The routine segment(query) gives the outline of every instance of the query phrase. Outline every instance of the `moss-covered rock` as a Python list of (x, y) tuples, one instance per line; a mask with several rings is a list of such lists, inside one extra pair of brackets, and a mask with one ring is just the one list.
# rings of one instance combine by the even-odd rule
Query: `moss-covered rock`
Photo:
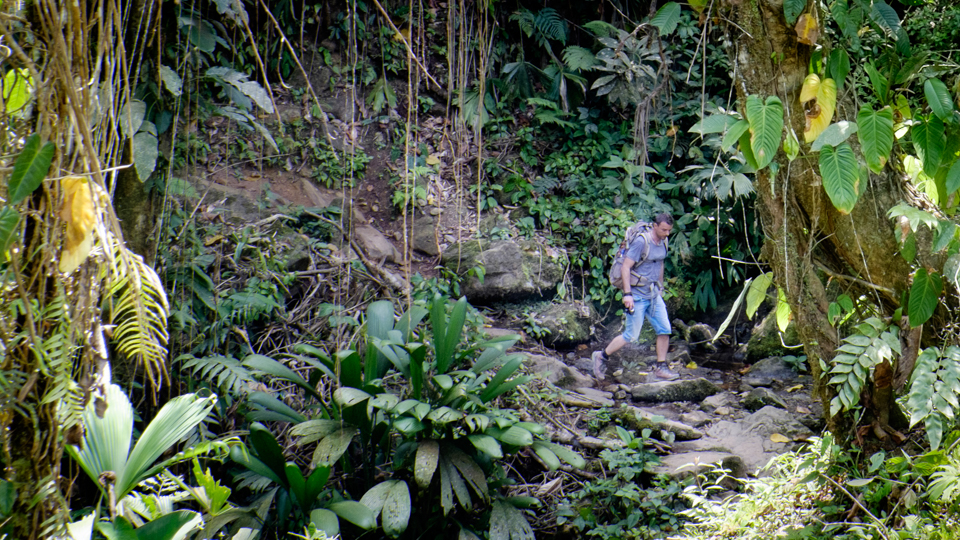
[[(476, 239), (450, 245), (442, 254), (442, 263), (462, 278), (462, 290), (471, 303), (484, 304), (507, 301), (512, 302), (533, 298), (540, 298), (553, 292), (562, 278), (569, 259), (565, 251), (532, 239), (502, 240), (494, 241)], [(483, 275), (482, 282), (477, 276)], [(477, 271), (478, 266), (483, 272)]]
[(771, 311), (762, 321), (755, 326), (746, 347), (746, 361), (752, 363), (773, 356), (780, 356), (792, 354), (798, 354), (796, 348), (787, 348), (801, 344), (794, 324), (791, 322), (782, 336), (777, 325), (775, 311)]
[(544, 311), (538, 315), (539, 325), (550, 331), (542, 337), (542, 342), (549, 347), (558, 348), (565, 348), (588, 342), (593, 334), (592, 323), (597, 317), (591, 305), (578, 302), (567, 302), (559, 304), (553, 304)]

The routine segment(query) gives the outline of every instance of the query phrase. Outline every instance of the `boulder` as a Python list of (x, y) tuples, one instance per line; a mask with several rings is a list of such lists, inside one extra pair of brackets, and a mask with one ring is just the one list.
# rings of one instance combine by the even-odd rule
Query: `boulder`
[(529, 372), (536, 375), (561, 388), (570, 389), (586, 387), (591, 387), (595, 384), (592, 377), (586, 375), (575, 368), (567, 365), (558, 359), (553, 357), (541, 355), (529, 355), (525, 363)]
[(681, 414), (680, 421), (685, 424), (698, 428), (710, 423), (713, 419), (708, 415), (701, 411), (693, 411), (693, 412)]
[(742, 382), (754, 387), (768, 387), (773, 386), (775, 382), (782, 385), (794, 380), (797, 378), (798, 374), (791, 365), (786, 362), (779, 356), (764, 358), (752, 366), (743, 377)]
[(427, 255), (435, 257), (440, 254), (437, 241), (435, 224), (432, 218), (418, 220), (414, 225), (413, 248), (417, 251)]
[(702, 410), (707, 413), (713, 413), (720, 408), (729, 408), (733, 406), (736, 406), (739, 401), (733, 394), (726, 392), (721, 393), (717, 393), (702, 400), (701, 407)]
[[(715, 466), (725, 469), (732, 478), (746, 479), (749, 473), (747, 467), (742, 458), (731, 453), (711, 451), (694, 451), (690, 452), (677, 453), (662, 457), (659, 464), (651, 471), (657, 474), (665, 474), (677, 478), (685, 478), (695, 474), (700, 474), (707, 472)], [(736, 482), (730, 482), (722, 486), (727, 489), (736, 489)]]
[(589, 341), (594, 334), (592, 324), (597, 316), (591, 305), (583, 302), (565, 302), (557, 304), (552, 304), (545, 310), (536, 316), (539, 325), (543, 328), (551, 330), (541, 338), (544, 345), (554, 348), (569, 348)]
[(796, 349), (787, 349), (785, 345), (789, 347), (799, 345), (800, 341), (796, 331), (795, 324), (791, 322), (781, 336), (776, 320), (776, 312), (772, 311), (754, 327), (746, 347), (746, 362), (753, 362), (773, 356), (788, 354)]
[(675, 440), (684, 441), (698, 439), (703, 436), (703, 432), (682, 423), (670, 420), (637, 407), (627, 406), (625, 405), (615, 411), (615, 416), (621, 425), (628, 429), (634, 430), (638, 434), (644, 429), (650, 429), (653, 437), (663, 439), (663, 433), (672, 433)]
[(378, 262), (389, 261), (394, 263), (398, 263), (402, 262), (403, 257), (392, 243), (381, 233), (373, 227), (369, 225), (363, 224), (355, 227), (354, 231), (354, 235), (358, 243), (363, 249), (371, 260)]
[(787, 405), (779, 395), (767, 388), (757, 388), (752, 390), (743, 398), (742, 403), (745, 408), (750, 411), (757, 411), (766, 406), (772, 406), (787, 410)]
[(635, 400), (653, 402), (669, 402), (686, 401), (699, 402), (709, 396), (719, 393), (721, 389), (715, 384), (703, 378), (640, 384), (633, 387), (630, 392)]
[[(450, 245), (442, 254), (442, 263), (464, 279), (462, 291), (472, 303), (482, 304), (503, 301), (515, 302), (526, 299), (539, 298), (554, 290), (563, 277), (564, 270), (569, 261), (566, 252), (531, 239), (486, 241), (474, 239)], [(477, 275), (477, 267), (482, 267), (482, 282)]]

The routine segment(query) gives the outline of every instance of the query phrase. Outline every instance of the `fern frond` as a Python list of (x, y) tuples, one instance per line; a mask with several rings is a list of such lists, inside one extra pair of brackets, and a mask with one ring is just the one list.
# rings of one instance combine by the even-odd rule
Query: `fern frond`
[(152, 386), (158, 388), (165, 372), (166, 345), (168, 341), (167, 322), (169, 306), (164, 288), (156, 272), (137, 255), (127, 249), (116, 237), (110, 237), (117, 264), (103, 269), (112, 271), (102, 277), (107, 285), (109, 309), (104, 309), (109, 317), (109, 323), (117, 325), (112, 332), (117, 352), (135, 360), (142, 365)]
[(535, 22), (536, 29), (544, 38), (556, 41), (565, 42), (567, 38), (567, 26), (565, 21), (554, 8), (544, 8), (536, 15)]
[(522, 32), (528, 37), (533, 36), (535, 29), (535, 16), (529, 10), (523, 9), (523, 10), (516, 12), (510, 16), (510, 21), (514, 21), (517, 22)]
[(617, 35), (618, 29), (609, 23), (601, 20), (596, 20), (584, 24), (583, 27), (594, 34), (595, 36), (609, 38)]
[(245, 384), (255, 382), (249, 370), (242, 365), (240, 361), (234, 358), (220, 355), (201, 357), (196, 357), (192, 355), (183, 355), (176, 360), (182, 363), (182, 370), (192, 370), (192, 376), (208, 381), (212, 385), (234, 394), (242, 393)]
[(578, 46), (567, 46), (562, 53), (563, 59), (568, 68), (574, 71), (588, 71), (598, 64), (596, 56), (588, 49)]

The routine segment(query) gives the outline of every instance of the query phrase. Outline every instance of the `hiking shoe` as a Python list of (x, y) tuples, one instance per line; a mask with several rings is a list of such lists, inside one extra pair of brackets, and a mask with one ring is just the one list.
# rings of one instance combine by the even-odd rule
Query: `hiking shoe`
[(670, 370), (664, 366), (656, 369), (653, 374), (655, 378), (659, 379), (663, 381), (669, 381), (676, 380), (680, 378), (679, 374)]
[(602, 351), (596, 351), (592, 353), (593, 367), (593, 373), (595, 377), (599, 380), (604, 380), (604, 376), (602, 372), (603, 362), (603, 355)]

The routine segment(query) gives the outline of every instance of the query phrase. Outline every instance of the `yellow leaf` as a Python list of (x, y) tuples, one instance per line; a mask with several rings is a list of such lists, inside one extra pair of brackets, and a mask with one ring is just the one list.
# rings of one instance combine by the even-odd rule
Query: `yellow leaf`
[(819, 76), (814, 73), (810, 73), (804, 80), (801, 91), (800, 100), (802, 103), (816, 98), (819, 87), (821, 82)]
[(222, 240), (223, 240), (224, 236), (222, 235), (216, 235), (206, 239), (204, 242), (204, 246), (208, 247), (217, 243)]
[(426, 164), (432, 166), (439, 165), (441, 162), (439, 158), (436, 154), (430, 154), (426, 159)]
[(774, 433), (770, 435), (770, 441), (777, 443), (788, 443), (792, 440), (783, 435), (778, 433)]
[(806, 44), (811, 46), (815, 46), (819, 37), (819, 29), (817, 21), (815, 17), (808, 13), (805, 13), (800, 16), (796, 24), (795, 29), (800, 43)]
[(789, 392), (793, 392), (799, 390), (800, 390), (804, 387), (803, 386), (802, 384), (798, 384), (787, 389), (786, 391)]
[(696, 362), (694, 361), (690, 361), (686, 366), (687, 370), (688, 369), (694, 370), (698, 368), (698, 366)]
[(823, 79), (818, 87), (815, 102), (808, 109), (806, 115), (806, 124), (804, 134), (805, 141), (809, 143), (813, 142), (830, 124), (834, 115), (837, 97), (837, 88), (834, 79)]
[(797, 413), (804, 414), (811, 414), (811, 411), (807, 408), (803, 406), (797, 406), (796, 411)]
[(93, 241), (92, 230), (95, 223), (95, 209), (91, 194), (91, 187), (85, 177), (65, 177), (61, 182), (64, 194), (64, 201), (59, 214), (61, 219), (66, 223), (66, 232), (59, 267), (61, 272), (69, 273), (76, 269), (86, 258), (92, 249)]

